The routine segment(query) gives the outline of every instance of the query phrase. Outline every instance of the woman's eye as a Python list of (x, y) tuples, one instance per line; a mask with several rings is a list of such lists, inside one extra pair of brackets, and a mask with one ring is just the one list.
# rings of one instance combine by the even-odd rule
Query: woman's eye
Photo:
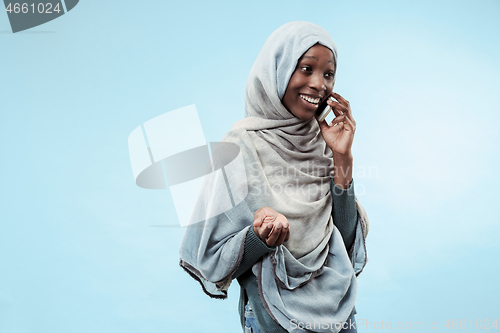
[(329, 78), (333, 78), (334, 74), (333, 72), (329, 72), (325, 74), (325, 77)]
[(307, 72), (311, 71), (311, 68), (308, 66), (303, 66), (302, 65), (301, 70)]

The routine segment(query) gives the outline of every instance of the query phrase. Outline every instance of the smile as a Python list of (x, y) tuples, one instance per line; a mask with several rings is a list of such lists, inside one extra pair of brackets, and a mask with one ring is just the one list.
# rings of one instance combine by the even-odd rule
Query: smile
[(304, 95), (300, 94), (298, 95), (304, 100), (310, 103), (310, 104), (317, 105), (319, 103), (320, 99), (320, 97), (314, 98)]

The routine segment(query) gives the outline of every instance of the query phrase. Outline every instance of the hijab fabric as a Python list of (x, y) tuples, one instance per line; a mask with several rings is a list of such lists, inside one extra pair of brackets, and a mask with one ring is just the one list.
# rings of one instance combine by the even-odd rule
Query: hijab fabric
[[(198, 198), (198, 217), (201, 210), (208, 218), (188, 226), (180, 248), (180, 265), (201, 284), (205, 292), (212, 297), (225, 298), (234, 273), (241, 261), (246, 234), (252, 226), (254, 212), (265, 205), (286, 216), (290, 225), (290, 239), (264, 257), (251, 268), (256, 277), (262, 302), (273, 319), (290, 332), (330, 332), (340, 331), (331, 324), (344, 322), (353, 310), (357, 287), (356, 278), (366, 263), (364, 240), (367, 230), (368, 219), (357, 199), (358, 221), (355, 241), (350, 254), (346, 253), (342, 237), (332, 221), (331, 177), (333, 170), (333, 155), (323, 139), (316, 120), (304, 121), (296, 117), (285, 108), (281, 101), (299, 59), (312, 45), (319, 44), (331, 49), (337, 65), (337, 49), (329, 34), (323, 28), (308, 22), (299, 21), (285, 24), (272, 33), (265, 43), (250, 72), (245, 89), (245, 118), (236, 123), (221, 141), (238, 145), (245, 165), (225, 173), (225, 177), (233, 187), (248, 187), (247, 196), (233, 208), (214, 217), (208, 212), (216, 211), (222, 188), (214, 185), (217, 179), (206, 180)], [(316, 323), (315, 328), (306, 330), (291, 325), (291, 321)]]

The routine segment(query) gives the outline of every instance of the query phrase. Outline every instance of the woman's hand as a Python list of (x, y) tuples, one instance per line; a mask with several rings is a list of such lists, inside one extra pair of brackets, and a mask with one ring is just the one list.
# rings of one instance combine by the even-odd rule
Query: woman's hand
[(329, 98), (327, 104), (331, 106), (336, 118), (329, 124), (324, 120), (320, 122), (318, 120), (322, 135), (326, 143), (331, 149), (334, 155), (341, 157), (343, 156), (347, 157), (351, 156), (351, 149), (357, 124), (353, 118), (349, 102), (337, 93), (333, 92), (331, 94), (337, 101), (333, 101)]
[(254, 216), (253, 231), (259, 238), (269, 246), (279, 246), (289, 239), (290, 231), (289, 224), (285, 216), (268, 207), (262, 207), (255, 212)]
[(351, 150), (352, 145), (356, 128), (356, 123), (353, 118), (350, 103), (337, 93), (332, 92), (331, 95), (337, 101), (328, 100), (327, 104), (331, 106), (336, 118), (329, 124), (324, 120), (320, 122), (318, 120), (322, 135), (326, 143), (331, 149), (333, 153), (334, 165), (334, 183), (340, 188), (345, 189), (349, 187), (352, 180), (353, 158)]

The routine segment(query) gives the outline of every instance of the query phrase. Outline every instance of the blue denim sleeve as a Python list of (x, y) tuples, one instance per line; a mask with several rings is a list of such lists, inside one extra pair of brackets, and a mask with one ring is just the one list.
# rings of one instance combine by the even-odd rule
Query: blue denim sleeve
[(357, 211), (354, 193), (354, 181), (351, 181), (350, 187), (346, 189), (342, 189), (336, 186), (332, 177), (331, 180), (331, 189), (333, 201), (332, 213), (333, 221), (343, 238), (345, 246), (348, 252), (354, 242), (357, 220)]
[(244, 250), (243, 256), (239, 266), (235, 272), (232, 276), (233, 279), (238, 277), (253, 266), (263, 255), (276, 249), (276, 246), (269, 247), (255, 234), (251, 226), (248, 231), (245, 239)]

